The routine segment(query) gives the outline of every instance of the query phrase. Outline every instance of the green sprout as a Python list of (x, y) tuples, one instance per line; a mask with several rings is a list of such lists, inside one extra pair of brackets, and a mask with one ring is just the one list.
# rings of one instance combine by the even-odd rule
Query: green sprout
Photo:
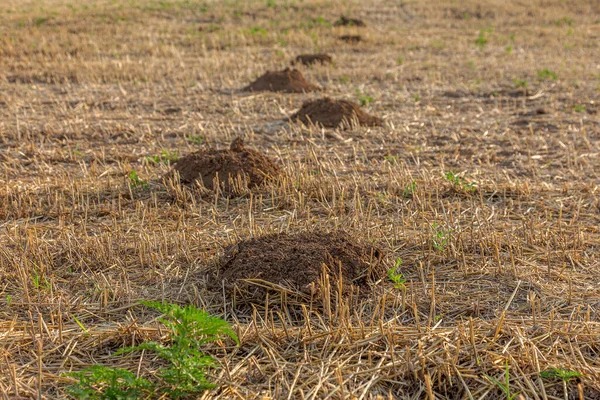
[(400, 290), (405, 288), (406, 279), (403, 277), (402, 273), (398, 272), (398, 268), (402, 265), (402, 259), (397, 257), (394, 267), (390, 268), (387, 273), (388, 273), (388, 278), (393, 282), (396, 289), (400, 289)]

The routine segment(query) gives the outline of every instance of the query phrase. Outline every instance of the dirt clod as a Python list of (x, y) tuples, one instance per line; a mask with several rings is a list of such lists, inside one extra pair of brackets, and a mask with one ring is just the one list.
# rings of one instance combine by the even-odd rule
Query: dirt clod
[(246, 91), (271, 91), (276, 92), (299, 93), (316, 91), (321, 89), (320, 87), (309, 82), (305, 79), (301, 72), (295, 69), (286, 68), (285, 70), (279, 71), (268, 71), (249, 85), (241, 90)]
[(319, 63), (323, 65), (332, 63), (332, 57), (327, 54), (304, 54), (298, 56), (292, 61), (292, 65), (298, 64), (302, 64), (308, 66)]
[(363, 21), (359, 19), (349, 18), (345, 16), (341, 16), (334, 24), (334, 26), (349, 26), (366, 27), (366, 25)]
[(368, 114), (362, 110), (358, 104), (345, 100), (335, 100), (328, 97), (325, 97), (320, 99), (304, 102), (300, 110), (291, 116), (290, 120), (295, 121), (299, 121), (306, 125), (313, 124), (331, 128), (350, 125), (354, 121), (363, 126), (378, 126), (382, 124), (382, 119)]
[(174, 165), (174, 171), (178, 172), (182, 183), (192, 184), (199, 180), (207, 189), (214, 189), (214, 181), (217, 176), (219, 183), (224, 192), (228, 194), (238, 193), (246, 188), (252, 188), (279, 174), (280, 168), (270, 159), (258, 151), (246, 148), (241, 138), (236, 138), (231, 144), (229, 150), (201, 150), (188, 155), (178, 160)]
[(353, 241), (349, 235), (343, 232), (325, 233), (302, 232), (297, 234), (270, 234), (262, 237), (249, 239), (227, 247), (219, 267), (219, 277), (225, 281), (226, 287), (241, 286), (248, 285), (242, 280), (249, 279), (258, 279), (276, 284), (292, 290), (308, 294), (319, 290), (319, 284), (325, 264), (331, 287), (335, 290), (341, 277), (343, 292), (347, 293), (352, 286), (364, 290), (368, 289), (368, 280), (381, 275), (381, 253), (376, 249), (369, 246), (363, 246)]

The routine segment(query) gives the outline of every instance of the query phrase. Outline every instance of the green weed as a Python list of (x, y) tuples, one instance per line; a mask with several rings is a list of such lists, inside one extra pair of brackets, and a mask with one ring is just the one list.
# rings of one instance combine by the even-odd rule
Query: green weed
[(358, 98), (360, 102), (363, 107), (373, 102), (374, 101), (373, 97), (367, 95), (363, 93), (358, 89), (356, 89), (356, 93)]
[(476, 189), (476, 183), (467, 181), (462, 177), (452, 171), (445, 172), (445, 179), (451, 183), (457, 188), (466, 192), (474, 192)]
[(160, 368), (156, 382), (137, 377), (128, 370), (100, 365), (95, 365), (78, 372), (68, 373), (79, 381), (67, 388), (67, 393), (78, 399), (136, 399), (160, 393), (158, 397), (177, 399), (196, 395), (215, 386), (205, 375), (207, 369), (216, 367), (217, 363), (213, 358), (200, 350), (204, 345), (229, 337), (239, 344), (239, 340), (227, 322), (200, 310), (192, 305), (183, 307), (165, 302), (144, 301), (140, 304), (160, 311), (164, 316), (158, 320), (170, 330), (170, 342), (167, 346), (154, 341), (145, 342), (137, 346), (123, 348), (116, 352), (114, 356), (140, 351), (152, 352), (167, 362), (167, 366)]
[(547, 379), (559, 379), (568, 383), (571, 379), (583, 376), (583, 374), (579, 372), (561, 368), (552, 368), (554, 369), (544, 371), (540, 373), (540, 377)]
[(267, 35), (267, 31), (265, 28), (259, 27), (254, 27), (250, 28), (249, 32), (251, 35), (260, 36), (265, 36)]
[(555, 21), (554, 20), (554, 24), (558, 26), (573, 26), (574, 22), (574, 20), (566, 16), (565, 16), (560, 19)]
[(515, 85), (516, 86), (523, 89), (527, 87), (528, 86), (528, 82), (527, 80), (515, 79), (514, 78), (513, 82)]
[(50, 18), (46, 18), (40, 17), (35, 19), (34, 24), (37, 28), (38, 27), (46, 23), (49, 19)]
[(407, 198), (411, 198), (416, 190), (417, 186), (416, 183), (417, 182), (413, 180), (404, 187), (402, 192), (402, 196)]
[(392, 164), (396, 164), (397, 162), (397, 156), (391, 155), (387, 155), (383, 158), (388, 162)]
[(479, 35), (478, 36), (475, 41), (475, 44), (481, 49), (483, 49), (488, 42), (488, 39), (484, 31), (480, 31)]
[(139, 177), (136, 170), (132, 170), (129, 174), (128, 176), (129, 182), (130, 187), (133, 189), (138, 188), (147, 189), (148, 187), (148, 182), (139, 178)]
[(215, 386), (205, 375), (206, 369), (217, 365), (213, 358), (199, 350), (206, 344), (228, 337), (239, 343), (237, 337), (226, 321), (208, 314), (191, 305), (182, 308), (175, 304), (145, 301), (141, 303), (159, 311), (165, 315), (158, 320), (171, 330), (171, 344), (166, 346), (156, 342), (146, 342), (137, 346), (121, 349), (114, 354), (118, 355), (142, 350), (153, 352), (168, 362), (169, 366), (162, 368), (159, 373), (163, 392), (172, 398), (181, 398), (196, 393), (200, 393)]
[(148, 396), (152, 391), (154, 385), (145, 379), (137, 377), (131, 372), (127, 370), (119, 368), (113, 368), (101, 365), (95, 365), (78, 372), (73, 372), (65, 375), (78, 379), (78, 383), (66, 388), (67, 394), (77, 399), (102, 400), (123, 399), (132, 400)]
[(505, 395), (507, 400), (514, 400), (519, 393), (512, 393), (510, 389), (510, 381), (509, 368), (508, 361), (506, 361), (505, 371), (504, 376), (504, 382), (501, 382), (495, 378), (485, 375), (489, 380), (497, 385), (502, 391)]
[(387, 271), (388, 277), (394, 284), (394, 288), (401, 290), (405, 288), (406, 279), (402, 276), (402, 273), (398, 272), (398, 268), (402, 265), (402, 260), (401, 258), (397, 258), (395, 262), (395, 265)]
[(432, 233), (432, 240), (433, 246), (437, 251), (443, 252), (449, 242), (451, 235), (452, 231), (448, 229), (445, 229), (436, 222), (434, 222), (431, 227)]
[(550, 70), (548, 69), (544, 69), (537, 72), (538, 78), (543, 79), (549, 79), (556, 80), (558, 77), (558, 75)]
[(579, 113), (584, 112), (586, 111), (586, 107), (582, 105), (577, 105), (573, 107), (573, 109), (574, 111)]
[(145, 157), (145, 160), (149, 162), (157, 164), (162, 162), (167, 163), (176, 162), (179, 158), (177, 151), (170, 151), (166, 149), (162, 149), (160, 155), (154, 156)]

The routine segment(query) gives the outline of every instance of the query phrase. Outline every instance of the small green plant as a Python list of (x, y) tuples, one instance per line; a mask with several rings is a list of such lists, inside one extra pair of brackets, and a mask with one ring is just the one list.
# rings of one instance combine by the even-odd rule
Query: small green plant
[(558, 75), (550, 70), (548, 69), (544, 69), (537, 72), (538, 78), (543, 79), (549, 79), (556, 80), (558, 77)]
[(339, 78), (341, 83), (342, 83), (346, 84), (350, 82), (350, 78), (344, 76)]
[(13, 298), (13, 296), (8, 294), (4, 297), (6, 298), (7, 306), (10, 306), (12, 302)]
[(417, 184), (416, 186), (416, 181), (413, 180), (404, 187), (402, 193), (403, 197), (409, 198), (413, 196), (413, 195), (416, 190)]
[(565, 16), (560, 19), (553, 22), (558, 26), (563, 26), (563, 25), (567, 26), (571, 26), (574, 24), (574, 20), (566, 16)]
[(49, 18), (40, 17), (35, 19), (34, 24), (37, 28), (38, 27), (46, 23), (49, 19)]
[(362, 106), (365, 106), (373, 102), (373, 97), (367, 95), (361, 92), (360, 89), (356, 89), (356, 93), (360, 102)]
[(331, 26), (331, 23), (328, 21), (323, 17), (318, 17), (313, 20), (314, 24), (318, 25), (327, 26)]
[(191, 304), (182, 308), (178, 305), (164, 302), (144, 301), (141, 304), (159, 311), (165, 315), (158, 320), (170, 330), (170, 343), (166, 345), (151, 341), (132, 347), (123, 348), (113, 354), (116, 356), (142, 350), (152, 352), (166, 361), (167, 365), (159, 370), (157, 382), (137, 377), (127, 370), (99, 365), (95, 365), (78, 372), (68, 373), (79, 381), (68, 387), (67, 392), (74, 397), (80, 399), (135, 399), (163, 393), (156, 397), (178, 399), (195, 395), (215, 386), (205, 375), (207, 369), (218, 366), (214, 359), (200, 350), (204, 345), (229, 337), (239, 344), (239, 340), (227, 322), (200, 310)]
[(483, 49), (487, 43), (488, 41), (488, 39), (483, 31), (480, 31), (479, 35), (478, 36), (475, 41), (475, 44), (481, 49)]
[(445, 229), (436, 222), (434, 222), (431, 227), (432, 231), (432, 240), (433, 246), (437, 251), (443, 252), (449, 242), (452, 230)]
[(189, 135), (185, 138), (190, 142), (197, 145), (201, 145), (204, 141), (205, 140), (204, 136), (200, 135)]
[(513, 51), (513, 46), (511, 45), (507, 45), (505, 48), (505, 50), (507, 54), (511, 54)]
[(77, 383), (68, 387), (66, 390), (69, 395), (77, 399), (101, 400), (124, 399), (137, 399), (147, 396), (151, 393), (153, 386), (150, 382), (145, 379), (137, 377), (131, 372), (127, 370), (119, 368), (113, 368), (101, 365), (95, 365), (78, 372), (73, 372), (65, 375), (78, 379)]
[(49, 291), (51, 287), (50, 283), (48, 281), (45, 277), (40, 275), (36, 268), (35, 270), (34, 268), (34, 274), (31, 278), (33, 286), (38, 290), (43, 289), (47, 290)]
[(276, 2), (273, 0), (267, 0), (266, 6), (269, 7), (274, 7), (276, 6)]
[(513, 82), (517, 87), (525, 89), (528, 85), (528, 81), (527, 80), (515, 79), (514, 78)]
[(402, 273), (398, 272), (398, 268), (402, 265), (402, 259), (397, 257), (394, 267), (390, 268), (387, 273), (388, 273), (388, 277), (394, 284), (395, 288), (400, 290), (405, 288), (406, 279), (403, 277)]
[(577, 105), (573, 107), (573, 109), (574, 111), (579, 113), (583, 112), (587, 111), (586, 110), (585, 106), (581, 105)]
[(542, 378), (549, 379), (559, 379), (568, 383), (571, 379), (583, 376), (583, 374), (579, 372), (561, 368), (552, 368), (552, 369), (541, 372), (540, 375)]
[(405, 59), (403, 58), (405, 57), (400, 56), (398, 58), (397, 56), (396, 63), (399, 65), (403, 64)]
[(392, 164), (396, 164), (397, 162), (397, 156), (391, 155), (386, 155), (384, 157), (386, 161)]
[(474, 192), (476, 189), (476, 182), (469, 182), (462, 177), (452, 171), (445, 172), (445, 179), (451, 183), (457, 188), (466, 192)]
[(419, 102), (421, 98), (421, 96), (420, 95), (415, 93), (413, 96), (413, 98), (415, 102)]
[(133, 189), (138, 188), (147, 189), (148, 187), (148, 182), (139, 178), (139, 177), (136, 170), (135, 169), (130, 172), (128, 176), (129, 182), (130, 187)]
[(166, 149), (162, 149), (160, 155), (154, 156), (150, 156), (145, 158), (146, 161), (157, 164), (162, 162), (169, 163), (177, 161), (179, 157), (177, 153), (177, 151), (170, 151)]
[(205, 374), (206, 369), (216, 366), (215, 359), (199, 350), (206, 344), (228, 337), (239, 343), (237, 337), (226, 321), (208, 314), (191, 305), (182, 308), (175, 304), (143, 301), (142, 304), (160, 311), (165, 317), (158, 320), (171, 330), (171, 343), (167, 346), (152, 341), (143, 343), (137, 346), (121, 349), (114, 354), (118, 355), (143, 350), (153, 352), (168, 362), (169, 366), (162, 368), (159, 372), (159, 376), (163, 383), (163, 391), (171, 398), (182, 398), (214, 387), (215, 385), (208, 380)]
[(504, 382), (500, 382), (498, 379), (485, 375), (488, 379), (499, 387), (505, 395), (507, 400), (514, 400), (519, 393), (512, 393), (510, 389), (510, 374), (509, 368), (508, 361), (506, 361), (504, 377)]
[(267, 30), (265, 28), (259, 27), (251, 27), (249, 31), (251, 35), (264, 36), (268, 35), (267, 34)]

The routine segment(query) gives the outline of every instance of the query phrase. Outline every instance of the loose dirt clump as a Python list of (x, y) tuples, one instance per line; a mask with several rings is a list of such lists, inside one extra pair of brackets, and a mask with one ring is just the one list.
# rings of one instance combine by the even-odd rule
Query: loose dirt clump
[(319, 63), (323, 65), (327, 64), (331, 64), (333, 62), (331, 56), (327, 54), (305, 54), (297, 56), (292, 62), (292, 65), (301, 64), (308, 66)]
[(301, 72), (295, 69), (286, 68), (285, 70), (279, 71), (268, 71), (248, 86), (242, 89), (244, 91), (271, 91), (276, 92), (299, 93), (316, 91), (321, 89), (320, 87), (309, 82), (305, 79)]
[(349, 18), (345, 16), (341, 16), (334, 24), (334, 26), (351, 26), (362, 27), (366, 27), (366, 25), (363, 21), (359, 19)]
[(338, 38), (341, 40), (348, 43), (354, 44), (358, 43), (362, 41), (362, 37), (359, 35), (343, 35)]
[(321, 99), (304, 102), (300, 110), (288, 118), (292, 121), (299, 121), (306, 125), (313, 124), (331, 128), (350, 126), (354, 121), (362, 126), (378, 126), (382, 124), (382, 120), (363, 111), (358, 104), (345, 100), (336, 100), (326, 97)]
[(241, 138), (237, 138), (232, 142), (229, 150), (201, 150), (188, 155), (178, 160), (174, 165), (174, 171), (178, 172), (182, 183), (192, 184), (199, 180), (207, 189), (214, 189), (215, 178), (218, 178), (219, 184), (226, 194), (236, 194), (247, 188), (252, 188), (279, 174), (280, 168), (270, 159), (258, 151), (246, 148)]
[(244, 281), (250, 279), (265, 281), (304, 294), (319, 293), (320, 283), (324, 272), (328, 275), (331, 288), (335, 290), (339, 285), (339, 280), (342, 279), (342, 293), (349, 293), (352, 287), (367, 290), (370, 279), (379, 278), (383, 272), (380, 251), (370, 246), (363, 246), (353, 241), (349, 235), (343, 232), (325, 233), (302, 232), (295, 234), (280, 233), (249, 239), (227, 247), (219, 266), (219, 278), (223, 280), (226, 288), (259, 288)]

